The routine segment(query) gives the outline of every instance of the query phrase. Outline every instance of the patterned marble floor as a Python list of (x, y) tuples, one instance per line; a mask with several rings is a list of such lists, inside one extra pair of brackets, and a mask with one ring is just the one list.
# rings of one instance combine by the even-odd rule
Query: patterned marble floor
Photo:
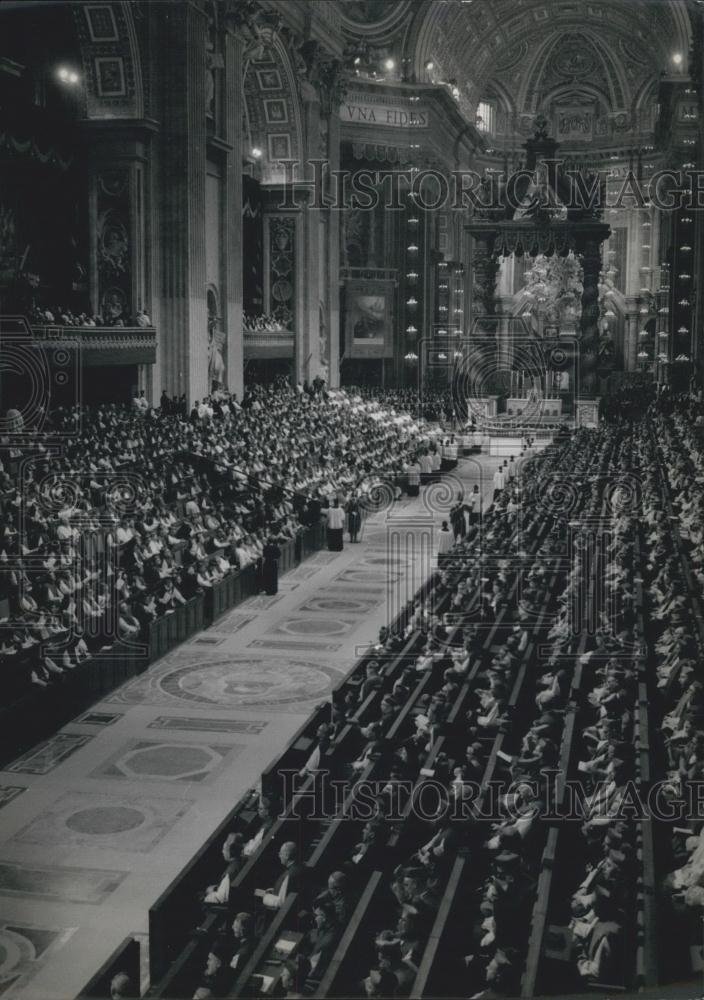
[(413, 593), (429, 573), (437, 546), (437, 531), (457, 490), (480, 483), (486, 505), (489, 501), (497, 459), (463, 460), (444, 487), (372, 515), (363, 526), (360, 542), (339, 553), (320, 552), (280, 580), (279, 595), (250, 599), (70, 723), (57, 735), (6, 766), (0, 774), (0, 902), (3, 914), (0, 932), (0, 995), (35, 1000), (69, 1000), (128, 933), (146, 935), (148, 908), (269, 762), (375, 637), (379, 629)]

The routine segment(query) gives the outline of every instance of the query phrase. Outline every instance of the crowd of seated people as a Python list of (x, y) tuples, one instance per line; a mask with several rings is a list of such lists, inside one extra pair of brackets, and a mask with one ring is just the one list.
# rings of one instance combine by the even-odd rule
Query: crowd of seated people
[(286, 329), (282, 324), (275, 316), (268, 314), (252, 315), (248, 314), (244, 314), (243, 319), (243, 329), (247, 332), (255, 332), (259, 331), (276, 332), (282, 331)]
[[(703, 405), (693, 397), (667, 395), (650, 404), (643, 445), (652, 470), (646, 482), (646, 516), (650, 558), (647, 569), (651, 610), (651, 638), (659, 690), (662, 696), (660, 729), (666, 753), (665, 774), (673, 801), (698, 802), (697, 787), (704, 777), (704, 690), (698, 673), (702, 655), (701, 600), (704, 590), (704, 536), (702, 532), (704, 449), (701, 433)], [(670, 871), (665, 880), (665, 890), (676, 918), (697, 918), (692, 921), (690, 943), (698, 944), (700, 916), (704, 908), (704, 817), (698, 809), (682, 817), (672, 831)]]
[[(645, 420), (625, 394), (605, 425), (518, 461), (496, 486), (493, 506), (480, 517), (458, 496), (449, 519), (455, 544), (444, 553), (430, 588), (413, 601), (402, 623), (382, 630), (358, 674), (350, 679), (300, 766), (300, 778), (311, 779), (331, 760), (351, 779), (373, 776), (380, 786), (370, 817), (356, 825), (354, 837), (310, 867), (319, 839), (282, 840), (277, 877), (265, 880), (254, 896), (241, 890), (237, 874), (257, 861), (282, 805), (262, 792), (256, 826), (230, 830), (223, 846), (224, 863), (203, 886), (202, 906), (230, 906), (228, 925), (214, 933), (195, 996), (226, 995), (253, 953), (252, 934), (261, 935), (295, 892), (295, 913), (288, 918), (302, 933), (300, 948), (285, 964), (279, 986), (287, 997), (311, 996), (320, 985), (370, 875), (380, 876), (382, 893), (355, 932), (364, 939), (363, 958), (335, 988), (348, 996), (408, 996), (413, 989), (457, 859), (466, 859), (456, 893), (462, 901), (460, 927), (443, 928), (454, 940), (441, 959), (460, 995), (483, 997), (519, 995), (548, 825), (541, 820), (547, 802), (543, 771), (580, 779), (582, 820), (559, 825), (557, 882), (549, 902), (564, 930), (564, 990), (626, 988), (633, 979), (636, 932), (643, 929), (644, 822), (623, 811), (632, 788), (643, 781), (643, 711), (659, 726), (673, 798), (681, 798), (704, 774), (704, 687), (697, 676), (702, 620), (697, 618), (704, 568), (700, 520), (704, 448), (697, 420), (703, 409), (688, 397), (651, 399)], [(675, 912), (701, 913), (704, 902), (704, 819), (692, 817), (673, 833), (671, 869), (663, 887)], [(419, 785), (428, 759), (444, 792), (435, 815), (397, 820), (395, 791), (404, 780)], [(511, 793), (500, 796), (489, 823), (448, 809), (488, 775), (511, 782)], [(594, 634), (573, 619), (588, 607), (599, 612)], [(352, 742), (341, 739), (364, 704), (370, 706)], [(609, 525), (604, 544), (590, 549), (590, 531), (596, 523)], [(501, 621), (512, 623), (490, 646), (484, 640)], [(417, 639), (392, 676), (386, 668)], [(658, 702), (647, 705), (642, 690), (658, 691)], [(687, 588), (686, 565), (695, 588)]]
[[(287, 996), (310, 995), (321, 979), (365, 879), (375, 869), (382, 872), (387, 902), (362, 927), (376, 959), (345, 987), (345, 995), (402, 996), (410, 993), (454, 861), (462, 854), (469, 856), (464, 951), (452, 957), (453, 973), (467, 995), (514, 995), (519, 985), (540, 864), (543, 828), (539, 820), (547, 790), (532, 780), (558, 763), (571, 676), (575, 670), (577, 641), (570, 631), (568, 609), (586, 586), (587, 566), (577, 556), (567, 577), (554, 568), (555, 558), (564, 552), (571, 520), (594, 515), (603, 502), (602, 487), (588, 488), (595, 469), (610, 469), (624, 457), (612, 434), (582, 430), (567, 444), (549, 449), (517, 465), (516, 475), (499, 491), (482, 524), (467, 521), (435, 577), (431, 598), (416, 598), (403, 630), (384, 628), (357, 683), (349, 685), (343, 701), (331, 707), (331, 723), (321, 726), (300, 775), (313, 775), (359, 707), (375, 695), (373, 715), (366, 717), (344, 771), (352, 778), (372, 775), (381, 787), (371, 817), (359, 827), (358, 840), (321, 871), (302, 867), (310, 851), (306, 844), (282, 845), (282, 876), (257, 902), (235, 894), (235, 907), (243, 907), (257, 926), (265, 909), (281, 907), (287, 893), (296, 892), (298, 919), (305, 932), (298, 960), (286, 971)], [(459, 754), (451, 759), (441, 754), (435, 762), (435, 777), (445, 783), (444, 798), (435, 816), (407, 827), (403, 853), (390, 868), (389, 835), (396, 829), (391, 812), (395, 786), (404, 780), (419, 781), (427, 755), (449, 732), (449, 719), (463, 686), (471, 679), (471, 691), (459, 722)], [(496, 762), (496, 774), (516, 790), (501, 800), (490, 824), (447, 807), (466, 796), (471, 783), (482, 780), (494, 740), (500, 736), (513, 751)], [(261, 799), (261, 827), (249, 841), (236, 829), (225, 840), (227, 870), (204, 889), (205, 899), (233, 904), (230, 884), (243, 864), (251, 862), (272, 824), (272, 802)], [(596, 656), (594, 678), (607, 691), (593, 690), (595, 725), (619, 716), (619, 694), (628, 681), (605, 666), (603, 683)], [(535, 628), (553, 647), (527, 685), (532, 695), (517, 714), (511, 692), (528, 660)], [(586, 977), (601, 971), (583, 963), (597, 961), (596, 936), (605, 935), (609, 908), (596, 901), (584, 950), (576, 958)], [(593, 854), (610, 847), (622, 831), (614, 824), (600, 825), (609, 803), (592, 802)], [(574, 471), (577, 494), (574, 506), (543, 501), (551, 483), (566, 466)], [(421, 637), (412, 662), (407, 659), (390, 686), (383, 684), (384, 666), (414, 636)], [(614, 652), (626, 641), (612, 621), (604, 621), (599, 643)], [(498, 648), (485, 649), (486, 635), (504, 614), (511, 623)], [(631, 521), (627, 518), (610, 554), (616, 567), (626, 555)], [(213, 948), (233, 951), (229, 928), (213, 937)], [(621, 751), (628, 728), (614, 732), (614, 745)], [(497, 555), (520, 550), (520, 565)], [(414, 702), (419, 680), (429, 682)], [(560, 593), (557, 615), (552, 601)]]
[(89, 311), (74, 312), (70, 307), (58, 304), (50, 307), (34, 307), (30, 314), (30, 321), (36, 325), (44, 325), (91, 328), (98, 327), (149, 327), (153, 325), (149, 316), (144, 309), (138, 309), (134, 316), (120, 315), (112, 317)]
[(607, 517), (610, 531), (602, 551), (597, 554), (596, 574), (602, 586), (598, 628), (593, 648), (582, 656), (579, 727), (575, 742), (577, 765), (576, 777), (583, 792), (583, 824), (577, 829), (565, 829), (571, 858), (581, 859), (570, 867), (574, 881), (570, 904), (571, 953), (577, 978), (586, 984), (609, 983), (626, 984), (633, 973), (633, 956), (626, 958), (626, 930), (636, 924), (636, 861), (638, 824), (622, 822), (621, 813), (627, 791), (639, 777), (634, 749), (636, 737), (634, 708), (637, 703), (637, 663), (634, 657), (644, 641), (636, 611), (634, 581), (637, 570), (638, 509), (633, 499), (619, 493), (619, 483), (640, 472), (640, 456), (632, 436), (612, 426), (601, 433), (610, 448), (599, 468), (607, 495), (600, 494), (599, 483), (594, 483), (592, 517)]
[[(697, 420), (703, 408), (694, 397), (621, 392), (601, 437), (612, 442), (612, 451), (599, 470), (610, 494), (605, 514), (609, 532), (595, 572), (601, 588), (599, 625), (592, 648), (582, 658), (575, 747), (578, 779), (583, 799), (582, 825), (564, 825), (562, 869), (567, 877), (552, 900), (556, 923), (568, 923), (565, 955), (574, 965), (574, 979), (562, 979), (561, 987), (569, 992), (580, 985), (623, 988), (646, 973), (636, 959), (636, 940), (644, 940), (645, 962), (658, 961), (658, 951), (672, 974), (682, 978), (681, 943), (698, 945), (701, 920), (690, 921), (688, 932), (676, 918), (700, 915), (704, 904), (704, 820), (697, 809), (668, 824), (671, 829), (657, 841), (673, 857), (662, 889), (671, 906), (670, 917), (663, 920), (663, 946), (647, 927), (643, 899), (654, 898), (657, 889), (652, 825), (698, 801), (697, 785), (704, 775), (704, 692), (697, 673), (701, 644), (701, 616), (700, 482), (704, 457)], [(665, 779), (658, 802), (663, 812), (651, 815), (651, 800), (642, 795), (653, 778)], [(567, 919), (559, 905), (572, 878)], [(661, 742), (666, 754), (661, 764), (652, 751)]]
[(424, 388), (422, 393), (417, 389), (407, 388), (403, 389), (366, 386), (349, 386), (346, 391), (359, 395), (364, 399), (375, 400), (385, 407), (409, 414), (415, 417), (420, 416), (428, 420), (450, 424), (458, 415), (456, 402), (451, 391), (428, 388)]
[[(251, 387), (241, 402), (225, 393), (197, 402), (187, 416), (162, 397), (162, 407), (102, 405), (95, 408), (58, 409), (51, 414), (46, 430), (61, 436), (58, 456), (39, 445), (30, 462), (21, 462), (22, 451), (9, 446), (0, 452), (2, 511), (0, 530), (0, 600), (6, 600), (0, 648), (2, 665), (15, 664), (12, 673), (20, 689), (57, 683), (88, 654), (117, 639), (143, 638), (150, 623), (212, 586), (227, 574), (260, 562), (266, 542), (295, 541), (305, 526), (316, 524), (334, 496), (364, 495), (370, 484), (385, 477), (402, 484), (417, 459), (434, 451), (427, 429), (411, 421), (390, 422), (361, 402), (351, 402), (345, 393), (311, 395), (283, 389)], [(8, 683), (4, 697), (11, 701), (17, 691)]]

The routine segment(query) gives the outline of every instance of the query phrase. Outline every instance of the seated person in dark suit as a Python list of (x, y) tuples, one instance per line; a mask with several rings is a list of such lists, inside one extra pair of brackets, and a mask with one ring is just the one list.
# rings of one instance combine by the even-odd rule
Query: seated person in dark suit
[(347, 924), (353, 908), (352, 902), (349, 897), (348, 879), (343, 871), (335, 871), (328, 877), (327, 888), (316, 897), (315, 903), (331, 907), (334, 912), (338, 924), (343, 927)]
[(272, 888), (266, 890), (262, 898), (263, 906), (270, 910), (276, 910), (280, 908), (289, 894), (300, 891), (303, 885), (304, 868), (297, 860), (297, 845), (289, 840), (282, 845), (279, 852), (279, 859), (283, 867), (283, 871)]
[(314, 926), (307, 934), (304, 943), (303, 948), (310, 962), (311, 974), (316, 981), (321, 979), (334, 953), (336, 945), (342, 930), (336, 916), (335, 909), (328, 903), (316, 903), (313, 910)]
[(363, 828), (361, 841), (354, 846), (352, 855), (345, 864), (346, 869), (353, 875), (359, 871), (372, 871), (382, 863), (385, 850), (384, 825), (382, 821), (375, 819), (367, 822)]
[(398, 982), (395, 976), (386, 970), (376, 969), (370, 969), (368, 977), (364, 981), (364, 987), (366, 996), (372, 998), (395, 997), (398, 987)]
[(207, 958), (205, 967), (200, 982), (199, 989), (209, 996), (218, 997), (224, 994), (230, 974), (228, 967), (229, 947), (224, 940), (218, 940), (211, 945)]
[(239, 976), (251, 956), (255, 948), (254, 921), (252, 915), (247, 912), (241, 912), (236, 915), (232, 925), (232, 932), (234, 940), (234, 951), (230, 960), (230, 967)]
[(218, 882), (207, 887), (203, 901), (207, 904), (219, 904), (223, 905), (228, 903), (231, 880), (237, 873), (242, 864), (242, 850), (244, 846), (244, 836), (240, 833), (233, 832), (228, 834), (223, 844), (222, 853), (226, 866)]
[(594, 921), (592, 928), (582, 947), (581, 955), (577, 963), (579, 974), (585, 979), (608, 981), (618, 975), (623, 927), (619, 921), (617, 912), (609, 897), (599, 891), (595, 895), (591, 911)]
[(299, 953), (296, 958), (285, 962), (282, 969), (280, 983), (281, 991), (278, 995), (286, 1000), (300, 1000), (304, 995), (304, 988), (311, 971), (310, 961), (304, 955)]
[(439, 902), (432, 880), (428, 878), (428, 873), (422, 868), (404, 868), (400, 865), (395, 873), (396, 877), (391, 887), (393, 893), (401, 906), (401, 912), (416, 914), (422, 919), (431, 919), (437, 909)]

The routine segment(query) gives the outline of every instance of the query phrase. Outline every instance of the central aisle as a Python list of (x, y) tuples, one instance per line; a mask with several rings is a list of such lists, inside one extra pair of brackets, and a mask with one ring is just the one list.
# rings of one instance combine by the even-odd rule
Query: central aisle
[[(417, 542), (433, 528), (433, 553), (437, 548), (437, 529), (458, 489), (468, 492), (479, 483), (486, 509), (493, 491), (493, 473), (500, 459), (464, 459), (441, 483), (368, 518), (356, 546), (346, 541), (343, 553), (320, 552), (280, 579), (278, 596), (251, 598), (76, 719), (42, 747), (7, 765), (2, 776), (3, 836), (0, 857), (0, 892), (4, 916), (0, 945), (17, 955), (17, 979), (4, 996), (64, 1000), (74, 997), (92, 974), (129, 933), (146, 937), (148, 909), (263, 770), (377, 636), (378, 631), (417, 590), (431, 569)], [(416, 541), (397, 546), (403, 536)]]

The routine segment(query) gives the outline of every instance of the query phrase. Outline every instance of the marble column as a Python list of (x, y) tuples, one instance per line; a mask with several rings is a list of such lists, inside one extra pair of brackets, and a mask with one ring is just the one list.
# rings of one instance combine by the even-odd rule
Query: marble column
[[(91, 309), (108, 317), (121, 319), (130, 326), (138, 309), (144, 309), (158, 327), (159, 311), (153, 293), (155, 268), (150, 249), (155, 238), (154, 226), (153, 195), (150, 180), (154, 168), (154, 137), (156, 129), (155, 123), (137, 122), (117, 126), (102, 120), (90, 120), (84, 126), (89, 168), (88, 203), (89, 233), (88, 286)], [(137, 384), (152, 399), (150, 366), (139, 366)], [(109, 248), (102, 245), (105, 234), (113, 238)]]
[(208, 332), (207, 328), (205, 211), (206, 189), (206, 65), (207, 15), (195, 0), (185, 0), (179, 4), (157, 5), (157, 14), (160, 18), (165, 65), (162, 113), (161, 225), (160, 232), (162, 247), (160, 357), (163, 387), (170, 393), (186, 393), (189, 405), (208, 393)]
[[(329, 386), (338, 389), (340, 382), (340, 328), (341, 320), (340, 297), (340, 237), (341, 211), (328, 208), (326, 215), (324, 259), (325, 265), (324, 278), (325, 286), (323, 290), (327, 305), (327, 351)], [(340, 169), (340, 120), (337, 106), (333, 106), (327, 118), (327, 134), (328, 160), (331, 171)]]
[(637, 358), (639, 334), (638, 328), (639, 322), (639, 316), (638, 312), (629, 312), (625, 318), (626, 325), (625, 332), (624, 357), (624, 367), (625, 371), (632, 372), (637, 370)]
[(597, 385), (597, 358), (599, 331), (598, 327), (599, 311), (599, 291), (598, 287), (601, 264), (600, 243), (590, 239), (585, 245), (582, 256), (583, 274), (583, 287), (580, 349), (579, 394), (587, 396), (595, 394)]
[[(320, 316), (321, 294), (321, 256), (323, 249), (321, 242), (321, 211), (317, 206), (316, 199), (310, 196), (303, 208), (299, 221), (300, 250), (297, 254), (297, 270), (304, 279), (301, 283), (296, 326), (296, 376), (299, 381), (314, 379), (321, 371)], [(311, 160), (320, 157), (320, 99), (314, 87), (303, 88), (302, 96), (305, 142), (305, 160)]]
[(243, 393), (243, 242), (242, 211), (243, 109), (243, 85), (245, 40), (229, 27), (225, 34), (224, 61), (225, 114), (224, 118), (225, 138), (229, 148), (226, 155), (224, 178), (224, 206), (225, 222), (223, 230), (223, 322), (227, 340), (227, 366), (226, 377), (228, 388), (241, 398)]

